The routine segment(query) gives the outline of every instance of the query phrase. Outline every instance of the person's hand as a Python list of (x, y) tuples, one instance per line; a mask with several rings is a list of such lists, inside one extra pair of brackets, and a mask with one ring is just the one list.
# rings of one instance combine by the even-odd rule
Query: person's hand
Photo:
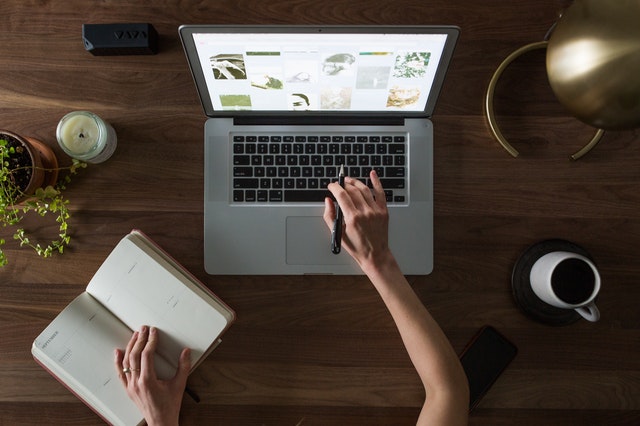
[[(345, 177), (343, 189), (337, 182), (329, 183), (328, 188), (335, 198), (343, 213), (344, 223), (342, 239), (342, 245), (361, 267), (365, 273), (392, 258), (388, 245), (388, 226), (389, 218), (384, 191), (376, 172), (372, 170), (370, 176), (373, 188), (371, 189), (358, 179)], [(332, 200), (326, 197), (323, 219), (331, 230), (336, 217), (336, 208)]]
[(159, 380), (156, 375), (154, 365), (154, 357), (158, 340), (158, 330), (154, 327), (142, 326), (140, 330), (134, 333), (123, 353), (119, 348), (115, 350), (115, 365), (120, 380), (125, 387), (128, 395), (142, 412), (149, 426), (178, 425), (179, 414), (187, 379), (191, 364), (190, 357), (190, 351), (187, 347), (181, 352), (178, 368), (174, 377), (169, 380)]

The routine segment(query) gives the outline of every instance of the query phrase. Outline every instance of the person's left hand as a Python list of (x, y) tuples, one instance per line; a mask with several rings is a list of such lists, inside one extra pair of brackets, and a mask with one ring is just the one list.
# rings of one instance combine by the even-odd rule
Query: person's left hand
[(128, 395), (142, 412), (149, 426), (178, 425), (178, 420), (182, 399), (191, 365), (190, 356), (190, 351), (187, 347), (181, 353), (177, 370), (175, 376), (169, 380), (158, 380), (153, 363), (158, 340), (158, 330), (154, 327), (141, 326), (140, 331), (135, 331), (124, 352), (119, 349), (115, 350), (115, 367), (118, 372), (118, 377), (126, 389)]

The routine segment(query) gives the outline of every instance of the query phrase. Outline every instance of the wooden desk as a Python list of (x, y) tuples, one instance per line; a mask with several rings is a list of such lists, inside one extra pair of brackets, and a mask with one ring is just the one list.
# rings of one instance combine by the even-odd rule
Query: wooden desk
[[(470, 417), (470, 425), (638, 424), (640, 420), (640, 284), (639, 131), (608, 132), (595, 150), (575, 163), (566, 158), (588, 140), (593, 131), (567, 115), (555, 101), (546, 84), (543, 53), (529, 53), (507, 70), (496, 94), (496, 109), (505, 132), (522, 154), (512, 159), (488, 133), (482, 109), (484, 91), (495, 68), (510, 52), (525, 44), (543, 39), (564, 1), (378, 0), (158, 1), (5, 0), (0, 7), (0, 127), (40, 138), (54, 147), (56, 122), (70, 110), (91, 109), (113, 124), (119, 136), (118, 152), (107, 162), (82, 172), (66, 192), (72, 202), (73, 246), (64, 255), (45, 260), (7, 243), (10, 265), (0, 271), (0, 425), (101, 424), (101, 420), (38, 366), (30, 356), (30, 343), (54, 316), (81, 291), (114, 244), (134, 227), (143, 229), (238, 311), (238, 320), (214, 354), (190, 377), (190, 386), (198, 392), (203, 402), (184, 401), (182, 424), (265, 425), (413, 425), (425, 395), (387, 311), (365, 278), (302, 276), (264, 277), (212, 277), (203, 272), (203, 195), (202, 130), (204, 119), (178, 37), (177, 26), (184, 23), (309, 24), (458, 24), (463, 32), (435, 114), (435, 271), (428, 276), (409, 279), (459, 352), (479, 327), (489, 322), (516, 342), (521, 353)], [(594, 324), (582, 321), (567, 327), (553, 328), (530, 321), (515, 306), (510, 294), (510, 273), (517, 256), (531, 244), (550, 237), (569, 239), (590, 251), (601, 269), (603, 287), (598, 300), (603, 320)], [(150, 22), (159, 30), (161, 51), (157, 56), (94, 57), (84, 50), (81, 40), (81, 23)], [(43, 233), (55, 231), (51, 225), (38, 228)]]

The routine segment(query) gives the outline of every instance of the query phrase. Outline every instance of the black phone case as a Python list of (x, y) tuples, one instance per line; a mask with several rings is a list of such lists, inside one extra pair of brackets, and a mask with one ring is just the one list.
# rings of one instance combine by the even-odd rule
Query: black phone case
[(516, 346), (500, 333), (493, 326), (484, 326), (479, 331), (471, 340), (464, 349), (460, 357), (461, 363), (468, 378), (470, 394), (470, 400), (469, 411), (476, 407), (478, 403), (499, 377), (516, 355), (518, 350)]

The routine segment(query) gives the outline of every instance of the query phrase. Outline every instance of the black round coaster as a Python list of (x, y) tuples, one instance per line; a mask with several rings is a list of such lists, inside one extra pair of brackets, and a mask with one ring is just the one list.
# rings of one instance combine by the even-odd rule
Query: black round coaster
[(571, 324), (582, 318), (575, 310), (557, 308), (539, 299), (531, 287), (530, 278), (530, 273), (533, 265), (538, 259), (548, 253), (556, 251), (567, 251), (576, 253), (584, 256), (593, 261), (590, 255), (582, 248), (571, 242), (559, 239), (552, 239), (537, 243), (529, 247), (520, 257), (513, 268), (512, 275), (512, 292), (517, 305), (524, 313), (532, 319), (547, 325), (559, 326)]

